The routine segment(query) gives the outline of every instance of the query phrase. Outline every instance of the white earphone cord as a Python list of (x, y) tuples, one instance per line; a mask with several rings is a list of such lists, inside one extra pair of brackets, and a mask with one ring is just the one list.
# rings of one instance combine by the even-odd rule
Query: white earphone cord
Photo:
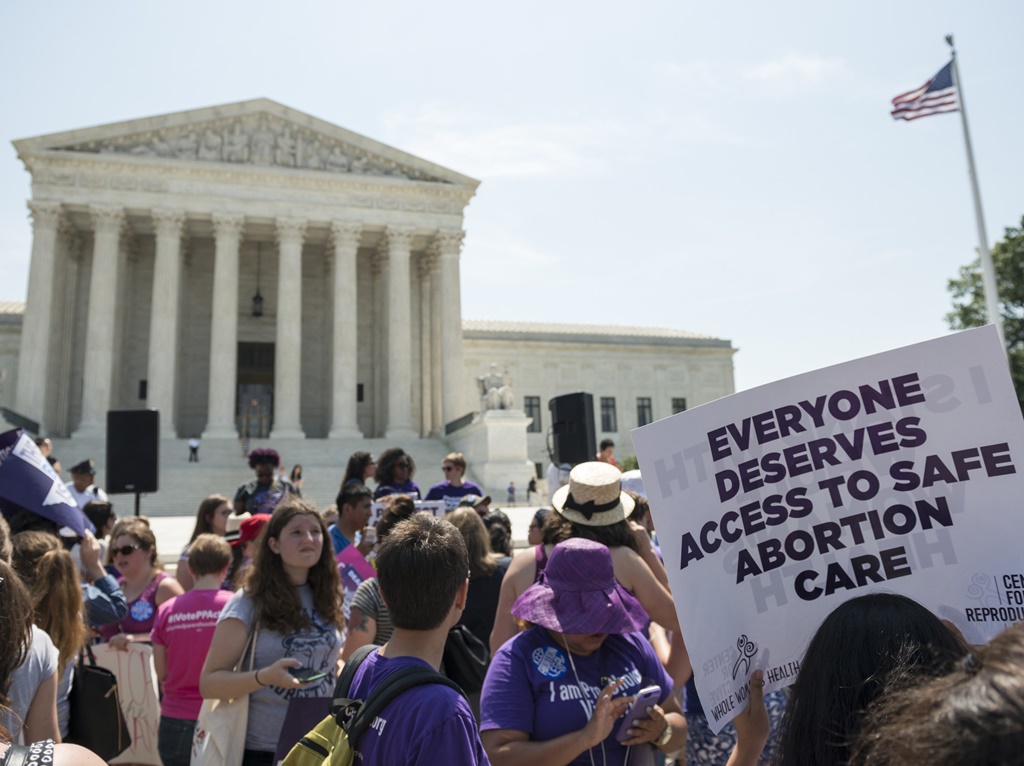
[[(586, 687), (581, 683), (572, 658), (572, 653), (564, 636), (562, 636), (568, 658), (577, 686), (583, 695), (587, 696)], [(607, 766), (607, 758), (603, 739), (600, 744), (602, 755), (603, 766)], [(627, 746), (626, 755), (623, 766), (628, 766), (631, 749), (631, 746)], [(597, 766), (595, 765), (592, 748), (587, 751), (592, 766)], [(600, 700), (598, 696), (593, 709), (596, 711), (596, 707)], [(599, 690), (598, 695), (601, 695)]]

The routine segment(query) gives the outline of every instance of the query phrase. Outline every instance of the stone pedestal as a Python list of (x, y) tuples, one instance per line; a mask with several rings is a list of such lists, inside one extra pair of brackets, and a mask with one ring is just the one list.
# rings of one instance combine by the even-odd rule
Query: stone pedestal
[(522, 410), (489, 410), (476, 417), (471, 423), (445, 438), (452, 450), (462, 452), (470, 463), (470, 469), (478, 482), (492, 498), (495, 506), (501, 506), (506, 496), (506, 489), (510, 481), (514, 482), (521, 497), (525, 499), (525, 491), (530, 479), (535, 476), (535, 467), (528, 459), (528, 450), (526, 430), (531, 421)]

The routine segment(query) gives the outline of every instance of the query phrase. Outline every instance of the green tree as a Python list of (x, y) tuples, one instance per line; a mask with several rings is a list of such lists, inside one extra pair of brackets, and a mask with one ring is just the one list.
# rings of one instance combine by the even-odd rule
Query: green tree
[[(1024, 410), (1024, 217), (1019, 228), (1007, 227), (1005, 238), (994, 246), (992, 253), (1005, 335), (1012, 377), (1020, 403)], [(946, 317), (951, 329), (958, 330), (982, 326), (989, 322), (984, 293), (980, 259), (975, 259), (971, 264), (961, 267), (959, 278), (949, 280), (948, 289), (952, 296), (954, 308)]]
[(628, 455), (618, 460), (620, 470), (623, 472), (630, 470), (635, 470), (639, 468), (638, 461), (635, 455)]

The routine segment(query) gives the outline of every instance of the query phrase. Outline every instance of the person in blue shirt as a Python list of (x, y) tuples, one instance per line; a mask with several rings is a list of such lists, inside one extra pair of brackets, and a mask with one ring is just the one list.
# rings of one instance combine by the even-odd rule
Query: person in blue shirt
[(372, 550), (374, 543), (372, 536), (366, 534), (372, 509), (373, 499), (371, 491), (364, 484), (351, 484), (343, 488), (336, 499), (338, 514), (338, 522), (329, 526), (328, 530), (336, 555), (352, 544), (357, 544), (357, 548), (364, 557)]

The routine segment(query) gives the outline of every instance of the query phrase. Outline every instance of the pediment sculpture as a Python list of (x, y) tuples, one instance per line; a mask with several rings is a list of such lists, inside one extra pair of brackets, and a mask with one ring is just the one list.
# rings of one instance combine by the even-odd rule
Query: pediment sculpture
[(267, 114), (254, 114), (56, 147), (60, 151), (111, 154), (294, 168), (336, 173), (345, 173), (437, 182), (444, 180), (379, 155), (373, 154), (333, 137)]

